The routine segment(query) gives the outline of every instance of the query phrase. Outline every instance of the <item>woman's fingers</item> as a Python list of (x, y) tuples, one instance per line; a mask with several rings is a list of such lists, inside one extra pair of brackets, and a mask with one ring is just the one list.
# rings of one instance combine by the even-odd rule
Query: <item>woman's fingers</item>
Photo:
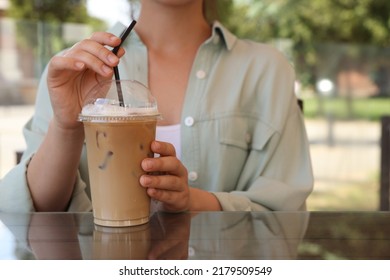
[(113, 54), (103, 46), (96, 43), (92, 41), (84, 41), (79, 43), (79, 46), (73, 48), (67, 52), (64, 56), (78, 60), (80, 62), (85, 63), (86, 67), (103, 76), (108, 76), (113, 74), (113, 69), (111, 68), (115, 66), (119, 63), (119, 58)]
[(189, 209), (189, 191), (173, 191), (161, 189), (151, 188), (147, 188), (147, 194), (153, 199), (161, 203), (161, 208), (165, 211), (174, 212), (178, 212), (185, 211)]
[(105, 77), (112, 76), (113, 72), (113, 67), (118, 65), (120, 57), (124, 55), (124, 50), (122, 47), (116, 56), (106, 46), (113, 47), (119, 45), (121, 39), (111, 34), (104, 32), (97, 32), (92, 35), (90, 39), (86, 39), (75, 44), (74, 46), (63, 53), (62, 57), (69, 59), (68, 61), (58, 59), (58, 63), (63, 63), (63, 68), (70, 67), (75, 64), (78, 67), (83, 64), (87, 67), (100, 75)]
[(85, 67), (85, 63), (77, 59), (62, 56), (58, 55), (59, 56), (54, 56), (51, 60), (49, 65), (51, 71), (58, 71), (69, 70), (80, 71), (84, 69)]
[(173, 174), (175, 175), (182, 176), (186, 175), (186, 171), (184, 167), (180, 161), (175, 157), (171, 156), (167, 156), (165, 157), (151, 158), (147, 158), (142, 161), (141, 165), (144, 171), (151, 173), (152, 172), (161, 172)]
[(179, 177), (172, 175), (142, 175), (140, 179), (140, 182), (142, 186), (150, 188), (162, 189), (166, 189), (172, 191), (182, 191), (183, 180)]
[(114, 47), (120, 44), (121, 40), (120, 38), (110, 33), (102, 31), (97, 31), (99, 32), (95, 32), (91, 35), (90, 39), (95, 41), (101, 44), (102, 45), (106, 45)]
[(182, 201), (180, 192), (176, 192), (169, 190), (170, 191), (166, 190), (152, 188), (148, 188), (147, 191), (148, 194), (151, 198), (156, 200), (162, 202), (167, 205), (172, 205), (176, 208), (183, 208), (181, 207), (185, 205), (178, 205), (178, 203), (182, 204)]
[(152, 198), (163, 203), (163, 207), (168, 211), (182, 211), (188, 209), (189, 197), (188, 177), (187, 170), (177, 157), (174, 146), (171, 144), (163, 142), (154, 141), (151, 145), (152, 151), (161, 155), (157, 158), (147, 158), (142, 161), (141, 165), (143, 169), (147, 174), (141, 176), (140, 180), (140, 184), (147, 189), (148, 195)]
[(174, 146), (171, 144), (166, 142), (154, 141), (153, 141), (151, 145), (151, 148), (153, 152), (161, 155), (162, 156), (176, 156), (176, 152)]
[(73, 46), (72, 48), (68, 50), (68, 53), (74, 53), (77, 57), (78, 55), (87, 53), (106, 63), (108, 65), (115, 66), (119, 61), (118, 57), (103, 45), (91, 39), (86, 39), (82, 41)]

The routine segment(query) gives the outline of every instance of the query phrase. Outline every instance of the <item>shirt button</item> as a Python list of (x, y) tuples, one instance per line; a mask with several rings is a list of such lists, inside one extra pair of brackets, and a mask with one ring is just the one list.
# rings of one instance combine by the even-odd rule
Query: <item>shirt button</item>
[(193, 126), (194, 122), (194, 118), (189, 116), (190, 117), (186, 117), (184, 121), (185, 126), (189, 127)]
[(191, 171), (190, 173), (189, 171), (188, 178), (191, 182), (192, 180), (192, 182), (197, 180), (198, 179), (198, 175), (197, 172), (193, 171)]
[(196, 77), (199, 79), (204, 79), (206, 76), (206, 72), (202, 70), (198, 70), (196, 74)]

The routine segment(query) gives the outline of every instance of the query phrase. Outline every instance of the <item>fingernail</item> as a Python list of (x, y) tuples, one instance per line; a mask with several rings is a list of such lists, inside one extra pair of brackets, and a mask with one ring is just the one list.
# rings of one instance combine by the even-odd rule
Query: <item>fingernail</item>
[(153, 165), (152, 161), (147, 159), (145, 159), (142, 163), (143, 169), (146, 171), (150, 170), (151, 168), (152, 170)]
[(114, 42), (120, 38), (116, 36), (111, 36), (110, 39), (110, 41)]
[(152, 180), (149, 176), (145, 175), (144, 174), (141, 178), (141, 181), (142, 185), (146, 186), (150, 184), (152, 181)]
[(159, 142), (155, 141), (153, 143), (153, 147), (155, 150), (159, 150), (161, 146), (161, 144)]
[(108, 57), (108, 61), (112, 63), (117, 63), (118, 61), (118, 57), (112, 54), (109, 54)]
[(150, 196), (154, 196), (156, 193), (156, 189), (152, 188), (148, 188), (147, 191)]

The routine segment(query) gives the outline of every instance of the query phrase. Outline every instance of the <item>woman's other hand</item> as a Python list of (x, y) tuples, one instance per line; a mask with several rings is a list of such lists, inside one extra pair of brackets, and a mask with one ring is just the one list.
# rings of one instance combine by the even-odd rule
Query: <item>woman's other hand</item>
[(174, 147), (172, 144), (164, 142), (154, 141), (151, 146), (152, 151), (160, 155), (160, 157), (154, 158), (147, 158), (143, 160), (141, 165), (144, 171), (149, 174), (141, 176), (140, 181), (141, 185), (147, 188), (148, 195), (153, 199), (160, 202), (163, 211), (176, 212), (185, 211), (189, 209), (190, 199), (190, 193), (188, 183), (188, 171), (176, 156), (176, 152)]
[(147, 188), (147, 192), (150, 197), (158, 202), (158, 210), (171, 212), (194, 211), (218, 211), (222, 209), (218, 199), (210, 192), (197, 188), (193, 188), (188, 185), (188, 171), (181, 161), (177, 158), (175, 149), (172, 144), (164, 142), (154, 141), (151, 145), (152, 151), (161, 156), (156, 158), (147, 158), (142, 161), (141, 165), (144, 171), (149, 173), (141, 176), (140, 181), (141, 185)]

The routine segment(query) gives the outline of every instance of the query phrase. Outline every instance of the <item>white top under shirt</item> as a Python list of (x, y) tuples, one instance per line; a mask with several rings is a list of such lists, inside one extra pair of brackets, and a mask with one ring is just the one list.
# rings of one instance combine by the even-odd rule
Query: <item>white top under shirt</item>
[(156, 132), (156, 140), (171, 143), (175, 147), (176, 153), (177, 158), (180, 159), (181, 153), (180, 129), (180, 124), (174, 124), (176, 125), (158, 126), (157, 125)]

